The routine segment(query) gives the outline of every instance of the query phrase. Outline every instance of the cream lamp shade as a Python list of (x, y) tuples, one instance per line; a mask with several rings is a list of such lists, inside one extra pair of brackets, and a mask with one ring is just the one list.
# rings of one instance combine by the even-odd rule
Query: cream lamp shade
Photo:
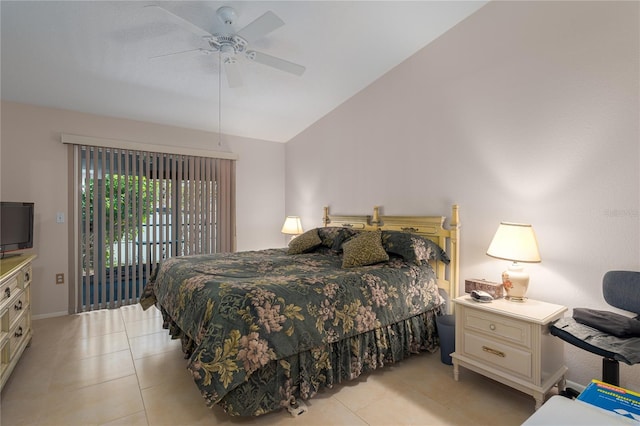
[(506, 222), (501, 222), (490, 244), (486, 254), (492, 257), (513, 262), (509, 269), (503, 272), (502, 276), (502, 280), (508, 300), (521, 302), (526, 300), (525, 295), (528, 288), (529, 280), (528, 274), (519, 263), (541, 263), (536, 236), (531, 225)]
[(281, 233), (291, 235), (299, 235), (303, 233), (303, 229), (302, 227), (300, 218), (297, 216), (287, 216), (284, 223), (282, 228)]

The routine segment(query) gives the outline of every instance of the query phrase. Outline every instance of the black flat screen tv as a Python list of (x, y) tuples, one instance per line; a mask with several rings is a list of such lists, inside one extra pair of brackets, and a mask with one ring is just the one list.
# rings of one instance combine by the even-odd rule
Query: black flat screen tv
[(7, 257), (3, 254), (13, 251), (28, 249), (33, 247), (34, 210), (34, 203), (30, 202), (6, 202), (4, 201), (0, 203), (0, 257)]

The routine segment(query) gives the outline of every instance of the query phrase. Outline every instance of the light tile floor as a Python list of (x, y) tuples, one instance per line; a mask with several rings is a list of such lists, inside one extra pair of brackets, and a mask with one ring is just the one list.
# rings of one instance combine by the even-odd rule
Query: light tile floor
[(441, 363), (439, 353), (416, 355), (404, 361), (321, 393), (307, 403), (309, 411), (296, 419), (283, 411), (255, 418), (228, 417), (220, 408), (207, 409), (186, 368), (179, 342), (170, 339), (168, 332), (161, 327), (161, 316), (155, 308), (143, 312), (138, 304), (109, 311), (102, 311), (33, 321), (34, 338), (1, 393), (1, 425), (236, 425), (240, 424), (289, 425), (519, 425), (535, 411), (533, 398), (462, 368), (459, 383), (452, 380), (452, 367)]

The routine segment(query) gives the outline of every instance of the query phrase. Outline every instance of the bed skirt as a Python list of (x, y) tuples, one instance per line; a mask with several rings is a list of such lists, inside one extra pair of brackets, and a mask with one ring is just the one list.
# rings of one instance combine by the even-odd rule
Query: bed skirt
[[(402, 360), (413, 354), (424, 351), (435, 352), (439, 344), (436, 328), (435, 317), (439, 310), (435, 309), (385, 327), (380, 328), (333, 343), (325, 345), (282, 359), (271, 361), (248, 377), (247, 381), (235, 388), (218, 400), (206, 392), (201, 393), (209, 406), (220, 405), (229, 415), (248, 416), (257, 416), (288, 407), (297, 400), (308, 400), (324, 388), (330, 388), (339, 383), (355, 379), (363, 374)], [(181, 331), (162, 308), (164, 327), (170, 330), (171, 337), (182, 339), (182, 346), (186, 359), (191, 356), (195, 343)]]

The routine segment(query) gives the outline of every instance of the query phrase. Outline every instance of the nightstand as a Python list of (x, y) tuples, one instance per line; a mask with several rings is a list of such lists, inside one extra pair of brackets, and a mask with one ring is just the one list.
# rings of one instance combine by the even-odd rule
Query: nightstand
[(550, 323), (564, 316), (567, 307), (530, 299), (523, 303), (513, 302), (503, 299), (497, 299), (489, 303), (478, 303), (466, 295), (454, 299), (456, 322), (456, 348), (452, 356), (454, 367), (454, 379), (458, 382), (460, 366), (467, 368), (534, 397), (536, 410), (542, 405), (546, 393), (556, 384), (560, 390), (564, 389), (567, 368), (564, 364), (563, 342), (549, 333), (548, 327)]

